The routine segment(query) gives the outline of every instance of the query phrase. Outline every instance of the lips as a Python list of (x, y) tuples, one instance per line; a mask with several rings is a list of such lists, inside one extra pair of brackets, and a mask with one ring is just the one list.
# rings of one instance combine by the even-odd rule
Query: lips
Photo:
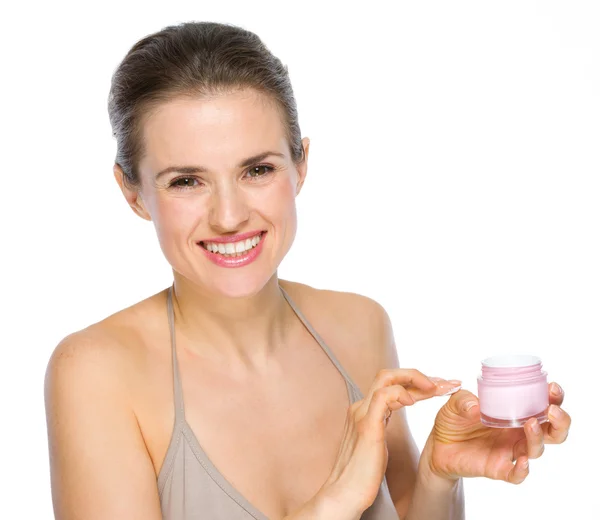
[[(210, 261), (221, 267), (242, 267), (255, 261), (259, 256), (263, 248), (265, 240), (264, 236), (266, 231), (256, 234), (245, 234), (247, 242), (253, 236), (261, 236), (257, 244), (244, 252), (240, 253), (234, 255), (230, 253), (219, 253), (208, 250), (202, 241), (198, 243), (200, 249), (207, 257)], [(217, 242), (208, 241), (208, 247), (214, 250), (218, 246), (219, 250), (226, 246), (230, 249), (233, 245), (230, 240), (225, 244)], [(238, 237), (243, 235), (237, 235)]]

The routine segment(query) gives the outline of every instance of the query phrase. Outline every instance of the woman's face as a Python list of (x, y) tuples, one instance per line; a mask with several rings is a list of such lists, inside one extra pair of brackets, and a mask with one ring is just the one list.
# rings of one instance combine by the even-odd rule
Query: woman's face
[[(119, 180), (118, 166), (114, 172), (132, 208), (142, 217), (153, 221), (163, 253), (176, 272), (207, 290), (224, 296), (239, 297), (254, 294), (262, 289), (273, 275), (294, 241), (297, 225), (295, 199), (304, 181), (306, 173), (306, 160), (297, 167), (292, 161), (281, 117), (276, 107), (260, 94), (250, 89), (216, 97), (203, 99), (179, 98), (163, 104), (148, 116), (143, 126), (143, 136), (146, 152), (139, 165), (141, 188), (136, 192), (128, 191)], [(249, 232), (254, 235), (262, 231), (261, 241), (241, 266), (229, 267), (224, 264), (236, 259), (206, 250), (205, 245), (212, 249), (211, 240)], [(303, 138), (306, 159), (308, 155), (309, 139)], [(260, 159), (247, 160), (268, 152), (272, 152)]]

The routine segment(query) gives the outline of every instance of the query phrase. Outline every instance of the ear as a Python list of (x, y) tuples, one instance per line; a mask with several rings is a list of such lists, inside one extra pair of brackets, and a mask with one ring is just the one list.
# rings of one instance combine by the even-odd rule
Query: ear
[(145, 207), (143, 200), (141, 196), (140, 190), (129, 186), (125, 181), (125, 175), (122, 169), (118, 163), (114, 163), (113, 170), (114, 176), (128, 204), (137, 215), (146, 220), (150, 221), (152, 220), (150, 215)]
[(302, 144), (304, 152), (304, 157), (302, 161), (297, 168), (298, 176), (297, 175), (296, 196), (300, 193), (306, 177), (307, 171), (307, 165), (309, 149), (310, 141), (309, 137), (302, 138)]

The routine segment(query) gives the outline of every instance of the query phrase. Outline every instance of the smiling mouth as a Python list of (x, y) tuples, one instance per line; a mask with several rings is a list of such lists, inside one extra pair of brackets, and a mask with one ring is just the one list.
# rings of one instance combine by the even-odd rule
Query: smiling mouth
[(225, 243), (209, 242), (200, 241), (198, 244), (206, 250), (212, 253), (225, 257), (236, 257), (243, 256), (256, 247), (262, 240), (267, 231), (263, 231), (253, 237), (242, 241)]

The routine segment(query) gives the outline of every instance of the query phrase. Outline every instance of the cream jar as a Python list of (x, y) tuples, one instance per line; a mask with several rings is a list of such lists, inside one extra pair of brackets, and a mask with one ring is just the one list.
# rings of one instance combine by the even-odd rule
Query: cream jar
[(525, 355), (500, 355), (486, 358), (482, 362), (482, 371), (478, 379), (478, 394), (481, 418), (481, 422), (487, 426), (501, 428), (513, 428), (522, 427), (532, 417), (537, 418), (539, 423), (546, 422), (549, 403), (549, 397), (547, 375), (542, 369), (541, 359), (537, 356)]

